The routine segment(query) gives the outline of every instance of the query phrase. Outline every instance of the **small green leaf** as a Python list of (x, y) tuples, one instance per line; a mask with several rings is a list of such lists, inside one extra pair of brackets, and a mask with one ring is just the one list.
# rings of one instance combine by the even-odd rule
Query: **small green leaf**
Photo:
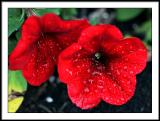
[(8, 87), (9, 94), (14, 91), (16, 92), (23, 93), (25, 90), (26, 92), (27, 87), (27, 83), (23, 76), (21, 71), (10, 71), (9, 69), (8, 76), (9, 74), (8, 79), (8, 84), (9, 82)]
[(146, 32), (145, 39), (146, 40), (148, 44), (152, 44), (150, 43), (152, 39), (152, 34), (151, 30), (149, 30)]
[(61, 10), (61, 14), (62, 18), (66, 20), (71, 19), (76, 15), (77, 15), (77, 9), (75, 8), (64, 8)]
[(58, 15), (60, 15), (61, 9), (59, 8), (35, 8), (37, 9), (32, 9), (32, 10), (36, 15), (41, 16), (47, 13), (54, 13)]
[(20, 30), (16, 32), (15, 35), (17, 40), (19, 40), (21, 35), (21, 34)]
[(97, 18), (92, 18), (90, 21), (90, 22), (92, 25), (96, 25), (97, 23)]
[(9, 8), (8, 11), (8, 36), (9, 36), (15, 31), (19, 29), (24, 21), (24, 15), (25, 13), (23, 9), (17, 8)]
[(116, 19), (121, 22), (124, 22), (132, 19), (136, 17), (141, 14), (144, 10), (143, 8), (117, 8), (116, 11)]
[(151, 31), (152, 24), (151, 20), (149, 20), (145, 22), (140, 26), (136, 29), (136, 32), (140, 33), (143, 32), (148, 31), (149, 28)]
[(152, 36), (152, 22), (153, 21), (149, 20), (145, 22), (135, 30), (137, 33), (140, 33), (145, 35), (144, 39), (147, 44), (151, 44)]
[(128, 34), (126, 34), (125, 33), (124, 38), (128, 38), (133, 36), (129, 34)]
[(23, 97), (19, 97), (17, 98), (16, 98), (12, 100), (8, 101), (8, 111), (9, 113), (13, 113), (17, 111), (23, 101), (24, 98)]

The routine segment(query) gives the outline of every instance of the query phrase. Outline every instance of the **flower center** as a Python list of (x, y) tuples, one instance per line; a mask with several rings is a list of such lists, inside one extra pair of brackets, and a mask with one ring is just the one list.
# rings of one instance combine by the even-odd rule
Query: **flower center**
[(100, 52), (96, 52), (98, 53), (95, 53), (95, 59), (98, 60), (101, 58), (102, 54)]
[(99, 62), (103, 64), (107, 63), (106, 62), (106, 56), (102, 53), (104, 52), (96, 52), (94, 55), (94, 59)]

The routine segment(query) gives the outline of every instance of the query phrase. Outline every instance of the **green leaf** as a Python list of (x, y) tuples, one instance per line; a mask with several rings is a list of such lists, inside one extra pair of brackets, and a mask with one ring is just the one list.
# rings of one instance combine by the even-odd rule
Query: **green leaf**
[(19, 97), (17, 98), (16, 98), (12, 100), (8, 101), (8, 111), (9, 113), (13, 113), (17, 111), (23, 101), (24, 98), (23, 97)]
[(137, 33), (140, 33), (145, 35), (145, 38), (144, 39), (147, 44), (151, 44), (152, 36), (152, 22), (153, 21), (149, 20), (145, 22), (135, 30)]
[(9, 8), (8, 11), (8, 36), (9, 36), (15, 31), (19, 29), (24, 21), (24, 17), (25, 13), (23, 9), (17, 8)]
[(77, 9), (75, 8), (64, 8), (61, 10), (61, 14), (62, 18), (66, 20), (71, 19), (76, 15), (77, 15)]
[(146, 40), (148, 44), (152, 44), (150, 43), (152, 39), (152, 34), (151, 30), (149, 30), (146, 32), (145, 39)]
[(21, 34), (20, 30), (16, 32), (15, 35), (17, 40), (19, 40), (21, 35)]
[(152, 24), (151, 20), (149, 20), (145, 22), (140, 26), (136, 29), (136, 32), (141, 33), (149, 30), (147, 29), (150, 29), (151, 31)]
[(90, 21), (90, 22), (92, 25), (96, 25), (97, 23), (97, 18), (92, 18)]
[(132, 19), (136, 17), (142, 13), (144, 9), (142, 8), (117, 8), (116, 11), (116, 19), (121, 22), (125, 22)]
[(41, 16), (47, 13), (54, 13), (58, 15), (60, 15), (61, 9), (59, 8), (35, 8), (37, 9), (32, 9), (32, 10), (36, 15)]
[(16, 38), (10, 37), (9, 36), (8, 47), (8, 55), (12, 52), (16, 45), (18, 41)]
[(23, 76), (21, 71), (10, 71), (9, 69), (8, 76), (9, 74), (8, 79), (8, 84), (9, 82), (8, 87), (9, 94), (14, 91), (15, 92), (24, 93), (22, 92), (26, 91), (27, 87), (27, 83)]
[(128, 34), (126, 34), (125, 33), (124, 38), (128, 38), (133, 36), (129, 34)]

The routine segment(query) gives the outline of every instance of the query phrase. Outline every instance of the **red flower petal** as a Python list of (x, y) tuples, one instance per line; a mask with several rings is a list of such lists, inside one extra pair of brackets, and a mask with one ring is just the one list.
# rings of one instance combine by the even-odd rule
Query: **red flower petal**
[[(85, 49), (90, 51), (94, 53), (96, 51), (102, 48), (100, 47), (105, 45), (104, 44), (112, 42), (113, 44), (113, 41), (117, 41), (121, 40), (123, 36), (119, 29), (116, 27), (112, 25), (96, 25), (98, 26), (93, 26), (89, 27), (83, 31), (78, 41)], [(109, 45), (108, 47), (110, 47)]]
[(77, 44), (73, 44), (62, 52), (59, 57), (58, 68), (59, 76), (62, 82), (66, 83), (68, 87), (68, 92), (71, 99), (73, 103), (74, 103), (79, 107), (83, 109), (88, 109), (93, 107), (97, 105), (101, 98), (102, 99), (111, 104), (116, 105), (120, 105), (124, 104), (131, 99), (134, 94), (135, 89), (136, 85), (136, 74), (141, 72), (144, 68), (146, 64), (147, 54), (146, 49), (144, 45), (139, 39), (135, 38), (131, 38), (123, 39), (121, 32), (117, 28), (113, 26), (98, 25), (93, 27), (89, 27), (83, 31), (79, 39)]
[(81, 77), (81, 76), (84, 77), (84, 76), (87, 77), (88, 75), (87, 68), (91, 68), (92, 64), (91, 66), (90, 60), (91, 62), (90, 58), (86, 58), (88, 57), (88, 53), (84, 51), (80, 45), (76, 44), (72, 44), (72, 45), (65, 49), (65, 51), (64, 51), (59, 55), (58, 64), (58, 72), (60, 73), (59, 77), (61, 81), (65, 83), (69, 83), (73, 78), (77, 76), (77, 75)]
[(130, 100), (134, 94), (135, 89), (136, 85), (136, 78), (131, 76), (130, 77), (126, 76), (121, 76), (114, 74), (116, 75), (111, 75), (110, 77), (106, 77), (104, 81), (104, 84), (103, 89), (101, 95), (102, 99), (108, 103), (115, 105), (120, 105), (124, 104)]
[(9, 69), (14, 70), (23, 69), (23, 68), (27, 62), (27, 61), (30, 57), (30, 53), (31, 53), (33, 49), (32, 45), (31, 47), (27, 47), (29, 46), (25, 43), (27, 41), (19, 40), (18, 44), (17, 45), (13, 51), (11, 53), (9, 57)]
[(24, 69), (23, 70), (24, 77), (26, 78), (31, 85), (38, 86), (47, 80), (52, 73), (53, 75), (54, 67), (57, 61), (57, 57), (61, 50), (61, 48), (59, 48), (59, 46), (58, 42), (56, 42), (52, 36), (53, 35), (47, 35), (43, 36), (39, 41), (35, 48), (34, 47), (34, 52), (32, 52), (32, 56), (28, 63), (26, 64)]
[[(41, 27), (40, 18), (36, 16), (31, 16), (28, 18), (27, 19), (24, 23), (22, 27), (22, 35), (21, 37), (25, 44), (26, 43), (28, 45), (32, 44), (37, 41), (38, 41), (39, 38), (41, 34), (41, 29), (42, 29)], [(19, 52), (21, 52), (20, 50)]]
[(78, 78), (74, 78), (72, 82), (73, 83), (70, 83), (67, 85), (68, 89), (68, 93), (71, 100), (71, 101), (79, 107), (83, 109), (87, 109), (95, 107), (100, 101), (100, 97), (98, 91), (99, 90), (95, 90), (95, 86), (97, 86), (92, 83), (93, 84), (89, 84), (91, 85), (85, 83), (89, 82), (84, 76), (84, 78), (82, 77)]
[(9, 57), (9, 68), (14, 70), (21, 69), (22, 69), (27, 62), (25, 61), (29, 59), (27, 58), (30, 58), (30, 53), (32, 53), (33, 47), (33, 43), (38, 40), (40, 33), (41, 29), (40, 28), (39, 18), (35, 16), (32, 16), (28, 18), (23, 25), (22, 30), (22, 36), (20, 40), (18, 41), (17, 45), (12, 52)]
[(81, 32), (83, 29), (88, 27), (89, 25), (88, 21), (85, 19), (81, 19), (83, 20), (71, 20), (63, 21), (61, 25), (62, 29), (61, 30), (65, 32), (57, 33), (56, 32), (55, 38), (60, 42), (62, 47), (65, 48), (67, 47), (65, 46), (68, 46), (72, 44), (72, 43), (77, 41), (81, 33)]
[(55, 14), (54, 14), (48, 13), (50, 14), (46, 14), (41, 17), (41, 27), (44, 27), (42, 28), (44, 32), (53, 32), (51, 33), (56, 32), (63, 32), (62, 28), (63, 29), (62, 27), (61, 29), (62, 20)]
[(27, 19), (23, 25), (22, 30), (22, 38), (18, 43), (16, 47), (9, 57), (9, 68), (12, 69), (22, 69), (24, 76), (31, 85), (37, 86), (41, 84), (46, 81), (53, 72), (54, 70), (54, 65), (57, 64), (57, 59), (60, 52), (68, 46), (77, 40), (80, 35), (81, 31), (85, 28), (89, 26), (89, 23), (85, 20), (64, 21), (60, 19), (57, 15), (53, 14), (47, 14), (41, 17), (32, 16)]
[(108, 55), (108, 56), (112, 57), (111, 63), (109, 63), (110, 70), (118, 70), (118, 73), (122, 74), (122, 75), (127, 72), (128, 73), (132, 75), (138, 74), (139, 73), (145, 68), (147, 60), (147, 51), (143, 43), (137, 38), (126, 38), (116, 44), (110, 51), (106, 52)]

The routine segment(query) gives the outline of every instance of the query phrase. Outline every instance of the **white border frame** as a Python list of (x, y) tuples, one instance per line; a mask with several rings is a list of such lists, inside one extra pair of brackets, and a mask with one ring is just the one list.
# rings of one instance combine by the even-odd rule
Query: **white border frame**
[[(159, 20), (158, 7), (158, 2), (2, 2), (2, 119), (55, 119), (158, 119), (159, 104), (158, 102), (159, 98), (158, 91), (159, 93), (158, 80), (158, 74), (159, 76), (158, 69), (158, 56), (159, 36), (158, 32), (159, 28), (158, 18)], [(152, 71), (153, 69), (152, 76), (152, 113), (52, 113), (54, 114), (48, 113), (8, 113), (8, 108), (7, 110), (8, 104), (8, 89), (7, 91), (8, 83), (8, 76), (7, 78), (8, 72), (8, 20), (8, 8), (33, 8), (37, 7), (54, 8), (68, 8), (66, 7), (73, 8), (121, 8), (119, 7), (126, 8), (152, 8), (152, 47)]]

